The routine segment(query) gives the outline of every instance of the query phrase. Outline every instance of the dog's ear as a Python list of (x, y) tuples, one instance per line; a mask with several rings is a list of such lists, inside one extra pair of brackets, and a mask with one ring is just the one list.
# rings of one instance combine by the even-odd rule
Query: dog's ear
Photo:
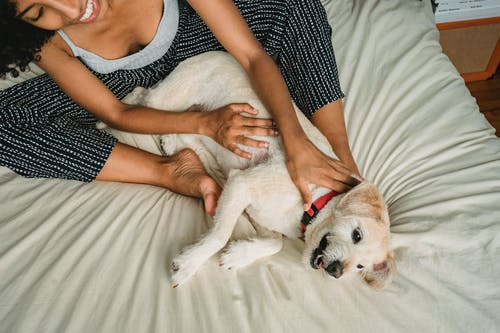
[(365, 282), (369, 284), (373, 288), (377, 290), (381, 290), (390, 284), (396, 272), (396, 267), (395, 262), (393, 258), (393, 254), (392, 252), (388, 254), (387, 259), (380, 263), (374, 264), (369, 270), (365, 272), (364, 277)]
[(365, 181), (347, 192), (334, 209), (343, 215), (354, 215), (368, 217), (376, 219), (379, 222), (388, 222), (387, 209), (383, 198), (377, 187), (373, 184)]

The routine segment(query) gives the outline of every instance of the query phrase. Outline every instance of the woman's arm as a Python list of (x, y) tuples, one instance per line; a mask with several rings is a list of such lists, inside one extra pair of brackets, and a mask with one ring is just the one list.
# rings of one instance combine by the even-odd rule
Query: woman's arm
[(255, 90), (265, 105), (270, 111), (282, 135), (284, 143), (288, 169), (291, 176), (301, 193), (305, 204), (304, 209), (308, 209), (312, 201), (309, 183), (334, 189), (342, 192), (359, 182), (352, 176), (353, 171), (346, 168), (343, 164), (328, 157), (319, 151), (307, 138), (299, 123), (290, 100), (289, 92), (282, 76), (274, 62), (268, 55), (255, 37), (231, 0), (213, 0), (209, 2), (202, 0), (188, 0), (191, 5), (203, 19), (223, 46), (232, 54), (245, 70)]
[(248, 154), (231, 144), (236, 141), (241, 144), (251, 146), (264, 146), (265, 142), (242, 137), (247, 135), (268, 136), (274, 135), (274, 130), (266, 127), (272, 127), (272, 121), (267, 119), (251, 118), (241, 116), (243, 112), (255, 115), (259, 112), (247, 104), (232, 104), (212, 112), (172, 112), (150, 108), (125, 104), (121, 101), (75, 57), (71, 55), (66, 44), (57, 34), (43, 47), (39, 64), (71, 99), (109, 125), (120, 130), (139, 133), (155, 134), (176, 133), (195, 133), (207, 135), (226, 147), (230, 148), (241, 156), (249, 158)]
[(311, 122), (325, 135), (336, 155), (352, 172), (358, 176), (361, 175), (353, 158), (349, 144), (346, 130), (342, 100), (337, 100), (329, 106), (329, 108), (325, 110), (321, 109), (312, 114)]

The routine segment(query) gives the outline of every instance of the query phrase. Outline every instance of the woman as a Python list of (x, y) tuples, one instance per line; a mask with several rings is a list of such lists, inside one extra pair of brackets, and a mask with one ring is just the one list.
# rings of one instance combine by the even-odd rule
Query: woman
[[(191, 0), (186, 3), (174, 0), (3, 0), (1, 6), (2, 36), (2, 73), (12, 69), (12, 64), (24, 67), (33, 57), (48, 74), (17, 85), (0, 93), (1, 120), (0, 143), (0, 163), (26, 177), (53, 177), (89, 181), (94, 180), (129, 182), (159, 185), (180, 193), (203, 198), (208, 213), (214, 214), (220, 190), (214, 181), (208, 176), (192, 151), (186, 150), (166, 159), (119, 143), (113, 138), (95, 129), (96, 118), (115, 128), (132, 132), (156, 134), (165, 133), (198, 133), (207, 135), (240, 156), (250, 157), (236, 145), (265, 146), (266, 141), (249, 139), (248, 135), (267, 136), (277, 134), (270, 120), (244, 117), (240, 113), (258, 114), (257, 110), (246, 104), (233, 104), (209, 113), (188, 112), (176, 113), (125, 104), (119, 100), (137, 86), (150, 87), (170, 73), (180, 61), (209, 50), (226, 50), (242, 65), (258, 95), (269, 110), (284, 142), (288, 169), (304, 200), (304, 209), (308, 209), (312, 200), (308, 184), (312, 183), (342, 192), (357, 184), (358, 171), (349, 148), (343, 114), (340, 89), (331, 41), (331, 30), (319, 0)], [(300, 127), (290, 101), (290, 94), (300, 108), (328, 139), (340, 161), (330, 159), (314, 147)]]

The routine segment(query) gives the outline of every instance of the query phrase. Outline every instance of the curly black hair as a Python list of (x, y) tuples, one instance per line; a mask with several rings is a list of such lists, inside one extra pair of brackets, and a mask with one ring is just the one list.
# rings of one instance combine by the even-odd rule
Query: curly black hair
[(10, 0), (0, 0), (0, 77), (4, 76), (6, 73), (10, 73), (15, 77), (19, 75), (17, 67), (22, 71), (26, 70), (28, 64), (33, 60), (38, 60), (40, 56), (39, 53), (41, 48), (53, 35), (55, 31), (44, 30), (33, 26), (16, 17), (16, 5)]

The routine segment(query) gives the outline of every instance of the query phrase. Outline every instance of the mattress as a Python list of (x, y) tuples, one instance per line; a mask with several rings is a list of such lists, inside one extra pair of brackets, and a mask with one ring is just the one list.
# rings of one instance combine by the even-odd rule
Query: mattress
[[(185, 285), (172, 290), (169, 282), (171, 258), (183, 247), (193, 242), (210, 227), (211, 219), (205, 215), (201, 200), (182, 196), (154, 186), (105, 182), (84, 183), (65, 180), (22, 178), (6, 168), (0, 168), (0, 332), (372, 332), (499, 332), (500, 323), (500, 143), (452, 64), (442, 52), (429, 3), (410, 0), (373, 1), (333, 0), (323, 2), (334, 31), (333, 41), (343, 89), (347, 127), (354, 156), (363, 175), (378, 185), (387, 201), (391, 220), (391, 232), (398, 272), (392, 284), (382, 292), (373, 291), (359, 279), (333, 279), (305, 267), (300, 260), (303, 243), (298, 240), (286, 240), (283, 251), (240, 270), (227, 271), (219, 267), (216, 259), (211, 260)], [(157, 137), (115, 132), (119, 139), (158, 153)], [(15, 82), (9, 78), (0, 82), (2, 89)]]

